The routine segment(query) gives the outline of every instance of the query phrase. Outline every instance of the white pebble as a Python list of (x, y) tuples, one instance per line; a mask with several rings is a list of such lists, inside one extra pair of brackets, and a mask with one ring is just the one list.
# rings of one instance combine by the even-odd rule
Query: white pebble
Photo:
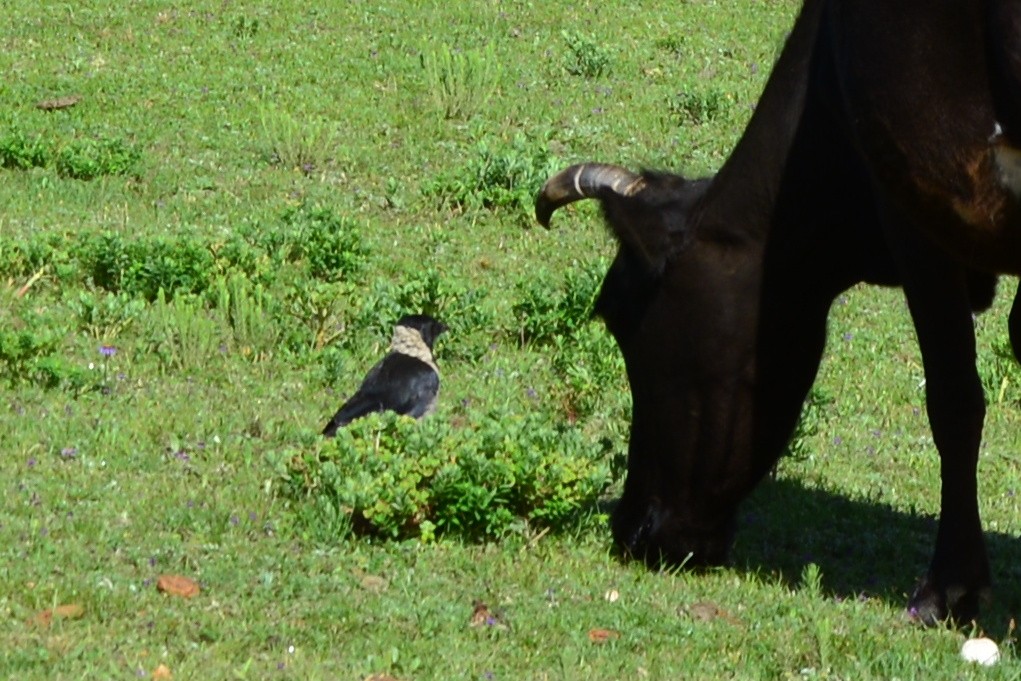
[(961, 655), (964, 660), (980, 664), (986, 666), (991, 666), (998, 662), (1000, 656), (997, 644), (989, 638), (976, 638), (965, 641), (961, 650)]

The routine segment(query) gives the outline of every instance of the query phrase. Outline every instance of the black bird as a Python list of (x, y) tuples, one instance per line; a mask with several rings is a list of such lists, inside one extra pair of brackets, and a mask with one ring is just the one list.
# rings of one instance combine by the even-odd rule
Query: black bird
[(439, 390), (439, 371), (432, 354), (432, 347), (437, 337), (448, 329), (443, 323), (427, 315), (409, 315), (401, 318), (397, 323), (388, 353), (367, 374), (358, 390), (337, 412), (323, 430), (323, 435), (333, 437), (337, 429), (370, 412), (389, 411), (420, 418), (434, 411)]

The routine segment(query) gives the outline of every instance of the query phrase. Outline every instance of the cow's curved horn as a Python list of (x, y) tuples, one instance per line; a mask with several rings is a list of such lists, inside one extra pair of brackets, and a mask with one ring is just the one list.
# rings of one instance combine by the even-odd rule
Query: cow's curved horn
[(548, 180), (537, 197), (535, 206), (536, 218), (541, 225), (548, 228), (553, 211), (563, 206), (582, 199), (598, 197), (601, 191), (608, 190), (623, 196), (633, 196), (646, 185), (643, 177), (619, 166), (609, 164), (587, 163), (572, 166), (562, 171)]

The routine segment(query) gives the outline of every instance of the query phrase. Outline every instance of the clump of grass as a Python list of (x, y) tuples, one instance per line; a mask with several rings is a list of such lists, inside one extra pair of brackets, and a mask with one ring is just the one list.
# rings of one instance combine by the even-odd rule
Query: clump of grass
[(162, 372), (206, 370), (210, 372), (210, 361), (219, 353), (225, 334), (221, 324), (206, 309), (201, 298), (193, 295), (179, 295), (169, 300), (160, 289), (154, 302), (148, 309), (143, 336), (147, 353), (156, 356)]
[(445, 43), (424, 50), (421, 55), (421, 65), (424, 70), (430, 98), (446, 119), (468, 119), (484, 108), (498, 87), (503, 72), (500, 63), (496, 58), (492, 44), (481, 50), (455, 50)]
[(565, 61), (565, 67), (569, 74), (590, 78), (597, 78), (609, 73), (612, 62), (610, 51), (598, 42), (594, 37), (573, 31), (562, 31), (561, 35), (567, 45), (567, 53)]
[(800, 415), (794, 431), (784, 450), (782, 457), (787, 457), (796, 460), (807, 460), (812, 454), (812, 441), (818, 434), (825, 424), (828, 411), (835, 400), (826, 390), (814, 384), (806, 398)]
[(1021, 368), (1015, 358), (1009, 338), (1006, 333), (1001, 333), (993, 340), (989, 349), (979, 354), (977, 365), (987, 400), (990, 404), (1009, 403), (1021, 403)]
[(509, 208), (529, 212), (536, 194), (547, 178), (559, 169), (559, 162), (552, 154), (545, 143), (539, 143), (519, 134), (509, 142), (479, 141), (470, 153), (468, 162), (458, 170), (441, 175), (423, 186), (425, 195), (437, 198), (442, 206), (459, 210), (478, 209), (500, 210)]
[(725, 114), (728, 107), (728, 101), (725, 95), (715, 88), (709, 87), (700, 89), (690, 86), (686, 86), (666, 102), (671, 115), (678, 124), (689, 124), (700, 125), (715, 121)]
[(593, 505), (611, 482), (607, 447), (592, 446), (578, 429), (558, 423), (540, 414), (472, 414), (470, 428), (456, 428), (448, 419), (433, 417), (419, 422), (387, 412), (358, 420), (338, 433), (337, 437), (315, 449), (298, 453), (284, 452), (276, 457), (277, 472), (284, 479), (287, 498), (306, 508), (305, 519), (312, 534), (323, 540), (336, 540), (335, 531), (394, 538), (419, 536), (425, 539), (444, 533), (475, 539), (500, 536), (522, 521), (556, 530), (567, 529), (580, 513)]
[(682, 56), (684, 52), (685, 40), (683, 36), (668, 36), (668, 37), (656, 39), (653, 44), (656, 48), (664, 51), (676, 57)]
[(219, 278), (213, 288), (214, 306), (224, 316), (230, 331), (231, 348), (244, 357), (256, 362), (272, 355), (279, 343), (280, 329), (276, 321), (277, 304), (273, 297), (261, 283), (252, 281), (242, 274), (234, 273), (228, 276)]
[(269, 163), (289, 169), (297, 169), (307, 175), (330, 164), (334, 159), (335, 151), (338, 146), (338, 136), (335, 123), (322, 117), (308, 117), (300, 119), (286, 110), (274, 107), (266, 107), (261, 110), (260, 119), (262, 138), (262, 144)]

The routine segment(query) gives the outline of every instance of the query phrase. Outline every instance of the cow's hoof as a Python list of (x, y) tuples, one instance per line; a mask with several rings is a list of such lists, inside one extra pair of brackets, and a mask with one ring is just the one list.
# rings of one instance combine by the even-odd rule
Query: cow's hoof
[(988, 597), (988, 588), (974, 588), (970, 589), (960, 585), (940, 586), (935, 578), (930, 574), (921, 579), (908, 603), (908, 613), (911, 618), (927, 626), (951, 624), (964, 624), (976, 618), (978, 614), (980, 601)]

